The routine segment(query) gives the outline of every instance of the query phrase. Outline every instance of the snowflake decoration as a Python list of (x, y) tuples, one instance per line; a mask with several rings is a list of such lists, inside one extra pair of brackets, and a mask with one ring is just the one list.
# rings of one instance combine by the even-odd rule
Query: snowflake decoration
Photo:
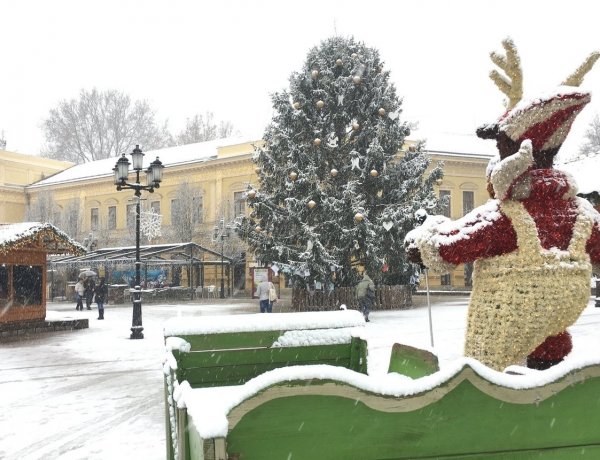
[(153, 208), (148, 211), (141, 212), (140, 217), (140, 230), (148, 239), (149, 242), (154, 238), (161, 236), (162, 215), (157, 213)]

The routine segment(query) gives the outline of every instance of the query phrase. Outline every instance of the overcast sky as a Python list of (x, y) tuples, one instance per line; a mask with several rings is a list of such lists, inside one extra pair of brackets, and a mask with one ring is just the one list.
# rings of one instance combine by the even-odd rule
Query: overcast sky
[[(472, 133), (478, 125), (495, 119), (503, 112), (503, 96), (487, 76), (492, 67), (488, 52), (502, 49), (500, 41), (510, 35), (521, 52), (525, 95), (551, 89), (572, 72), (592, 50), (600, 49), (600, 3), (594, 0), (544, 1), (392, 0), (345, 1), (319, 0), (287, 1), (226, 0), (168, 1), (0, 0), (2, 51), (0, 90), (0, 131), (4, 131), (8, 150), (37, 155), (44, 143), (40, 123), (60, 100), (77, 97), (81, 88), (119, 89), (138, 99), (147, 99), (156, 111), (158, 120), (168, 120), (172, 133), (184, 127), (186, 117), (212, 110), (217, 118), (231, 120), (244, 135), (259, 138), (272, 115), (269, 94), (286, 87), (291, 72), (300, 69), (309, 49), (332, 35), (352, 36), (379, 50), (404, 101), (404, 120), (419, 123), (419, 135), (434, 137), (442, 133)], [(576, 150), (591, 118), (600, 111), (600, 63), (586, 78), (582, 86), (598, 94), (578, 118), (562, 152), (563, 157)]]

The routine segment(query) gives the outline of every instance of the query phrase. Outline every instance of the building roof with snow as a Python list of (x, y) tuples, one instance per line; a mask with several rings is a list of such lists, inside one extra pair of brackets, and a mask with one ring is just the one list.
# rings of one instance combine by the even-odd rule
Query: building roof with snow
[(0, 224), (0, 255), (8, 252), (12, 250), (32, 246), (51, 254), (84, 254), (86, 251), (84, 247), (72, 239), (65, 233), (49, 223), (29, 222), (21, 222), (23, 223), (4, 224)]
[(585, 195), (591, 194), (595, 192), (600, 194), (600, 180), (599, 176), (600, 172), (600, 151), (596, 155), (559, 164), (556, 165), (557, 168), (569, 173), (575, 178), (578, 188), (578, 193)]
[[(231, 137), (226, 138), (144, 152), (144, 170), (158, 156), (165, 167), (179, 166), (213, 161), (228, 154), (221, 154), (220, 150), (229, 147), (242, 144), (252, 144), (261, 142), (259, 137)], [(416, 131), (411, 134), (409, 141), (425, 140), (425, 150), (430, 154), (443, 156), (484, 159), (490, 158), (497, 153), (495, 142), (480, 139), (475, 134), (459, 133), (428, 133)], [(113, 175), (112, 171), (118, 158), (113, 157), (75, 165), (63, 171), (41, 180), (29, 186), (33, 188), (87, 180), (93, 178), (109, 177)], [(599, 181), (594, 178), (593, 171), (600, 170), (600, 155), (597, 156), (561, 164), (556, 166), (574, 175), (579, 187), (580, 193), (586, 194), (591, 193), (600, 189)]]
[[(223, 147), (247, 143), (256, 142), (256, 138), (232, 137), (227, 138), (166, 148), (155, 150), (145, 151), (143, 167), (144, 171), (158, 156), (164, 167), (170, 167), (215, 160), (218, 156), (218, 150)], [(29, 187), (38, 187), (79, 181), (94, 178), (109, 177), (113, 176), (113, 169), (118, 158), (112, 157), (76, 165), (54, 175), (34, 183)]]
[(495, 155), (497, 151), (495, 142), (480, 139), (475, 134), (442, 132), (430, 133), (416, 131), (411, 134), (410, 139), (415, 140), (425, 140), (425, 150), (430, 153), (435, 154), (442, 154), (454, 156), (481, 157), (489, 158)]

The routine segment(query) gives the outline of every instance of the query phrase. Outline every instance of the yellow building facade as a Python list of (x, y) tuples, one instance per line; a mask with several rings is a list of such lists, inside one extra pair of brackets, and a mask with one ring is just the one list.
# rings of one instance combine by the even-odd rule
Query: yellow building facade
[[(246, 252), (246, 247), (232, 233), (225, 239), (215, 238), (214, 226), (226, 225), (240, 215), (247, 213), (244, 194), (248, 183), (259, 185), (251, 157), (257, 141), (253, 139), (227, 139), (146, 152), (145, 167), (158, 156), (165, 166), (162, 185), (153, 193), (142, 192), (142, 209), (153, 209), (162, 216), (162, 236), (151, 240), (152, 244), (178, 240), (180, 200), (192, 200), (194, 228), (190, 238), (196, 243), (219, 252), (225, 244), (227, 254)], [(22, 221), (28, 202), (32, 210), (44, 202), (52, 208), (51, 221), (79, 241), (101, 247), (125, 246), (134, 244), (134, 196), (131, 190), (117, 191), (113, 179), (113, 168), (116, 162), (116, 157), (82, 165), (61, 164), (64, 170), (50, 177), (31, 175), (29, 184), (14, 192), (15, 209), (1, 220), (8, 222)], [(485, 170), (490, 156), (483, 155), (450, 153), (431, 150), (432, 166), (441, 160), (444, 164), (444, 179), (436, 187), (438, 195), (449, 196), (448, 215), (454, 219), (461, 217), (469, 210), (484, 203), (488, 199), (486, 187)], [(461, 266), (447, 277), (429, 277), (431, 287), (460, 288), (465, 286), (465, 269)], [(252, 254), (247, 254), (244, 289), (248, 294), (252, 286), (250, 278), (253, 264)], [(217, 264), (215, 273), (206, 275), (217, 282), (220, 277)], [(2, 200), (10, 196), (11, 190), (1, 189)], [(34, 164), (38, 157), (29, 157)]]
[(26, 217), (27, 197), (24, 187), (71, 167), (73, 163), (54, 160), (2, 150), (0, 150), (0, 222), (12, 223), (24, 221)]

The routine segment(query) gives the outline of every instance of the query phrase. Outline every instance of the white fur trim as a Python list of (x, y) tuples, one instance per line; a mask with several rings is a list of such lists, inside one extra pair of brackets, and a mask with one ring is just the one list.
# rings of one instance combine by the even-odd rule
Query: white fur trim
[(515, 154), (508, 157), (496, 164), (492, 171), (490, 180), (493, 186), (496, 197), (502, 200), (510, 198), (511, 186), (515, 183), (517, 179), (530, 169), (534, 163), (532, 151), (532, 144), (530, 140), (526, 139), (521, 144), (520, 150)]
[(428, 216), (422, 225), (411, 231), (406, 236), (404, 245), (408, 248), (415, 248), (419, 250), (424, 265), (434, 274), (443, 274), (451, 272), (456, 266), (443, 260), (439, 253), (439, 243), (436, 237), (438, 236), (440, 228), (445, 223), (451, 222), (447, 217), (438, 215)]

